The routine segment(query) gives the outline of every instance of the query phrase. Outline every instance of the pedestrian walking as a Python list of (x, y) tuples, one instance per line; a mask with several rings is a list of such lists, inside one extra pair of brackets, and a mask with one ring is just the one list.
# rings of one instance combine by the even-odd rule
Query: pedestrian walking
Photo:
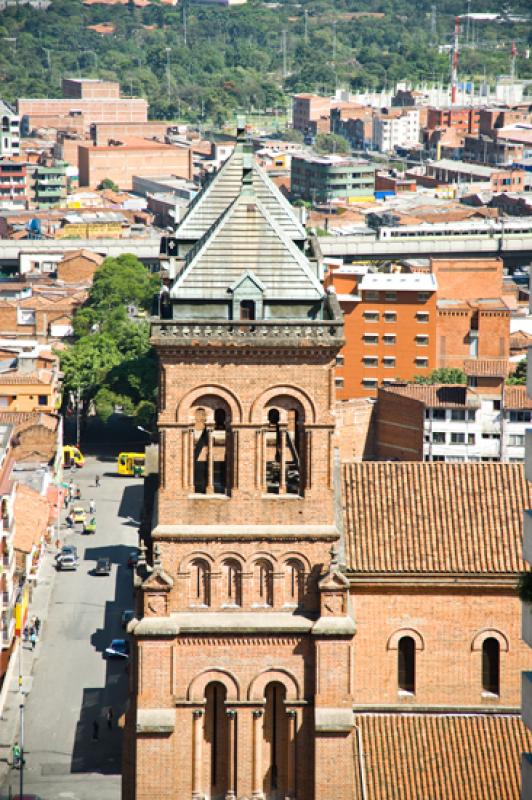
[(92, 514), (94, 514), (96, 510), (95, 502), (92, 498), (89, 503), (89, 512)]
[(39, 636), (41, 625), (41, 621), (39, 617), (37, 616), (36, 616), (34, 621), (35, 629), (37, 636)]
[(99, 724), (95, 719), (92, 724), (92, 737), (93, 741), (98, 741), (99, 737)]
[(22, 759), (22, 754), (21, 749), (17, 740), (12, 747), (12, 757), (13, 767), (18, 769), (20, 767)]
[(71, 480), (69, 484), (69, 488), (70, 498), (73, 499), (74, 497), (75, 485), (73, 481)]
[(24, 628), (23, 633), (24, 640), (26, 643), (28, 642), (30, 637), (30, 633), (28, 625), (27, 624)]
[(30, 632), (30, 637), (31, 649), (34, 650), (37, 642), (37, 635), (34, 629)]
[(107, 721), (107, 726), (110, 731), (113, 727), (113, 723), (114, 715), (112, 707), (109, 707), (106, 717)]
[(101, 476), (97, 475), (95, 477), (95, 487), (98, 488), (100, 487), (100, 477)]

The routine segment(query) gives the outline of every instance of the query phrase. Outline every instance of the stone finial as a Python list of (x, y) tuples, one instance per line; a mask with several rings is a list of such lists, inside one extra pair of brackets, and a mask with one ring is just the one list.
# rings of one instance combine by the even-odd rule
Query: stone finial
[(147, 549), (145, 543), (141, 540), (139, 547), (139, 555), (137, 563), (137, 569), (143, 570), (146, 566), (147, 562), (146, 555)]
[(330, 560), (329, 571), (331, 572), (337, 570), (339, 566), (338, 555), (338, 551), (336, 545), (333, 543), (329, 551), (330, 555)]

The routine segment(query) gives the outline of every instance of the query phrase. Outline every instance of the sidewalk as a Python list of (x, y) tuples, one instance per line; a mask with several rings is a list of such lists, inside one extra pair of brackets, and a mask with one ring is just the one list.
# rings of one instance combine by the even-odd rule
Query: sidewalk
[(38, 616), (41, 621), (41, 629), (39, 639), (33, 652), (29, 642), (19, 641), (12, 654), (0, 703), (4, 701), (3, 707), (0, 706), (0, 785), (3, 781), (10, 768), (12, 744), (18, 738), (20, 715), (19, 669), (22, 676), (22, 687), (24, 694), (28, 694), (31, 690), (34, 667), (39, 658), (42, 638), (46, 636), (46, 621), (55, 578), (54, 556), (57, 551), (53, 545), (48, 545), (39, 572), (37, 584), (33, 591), (33, 597), (27, 617)]

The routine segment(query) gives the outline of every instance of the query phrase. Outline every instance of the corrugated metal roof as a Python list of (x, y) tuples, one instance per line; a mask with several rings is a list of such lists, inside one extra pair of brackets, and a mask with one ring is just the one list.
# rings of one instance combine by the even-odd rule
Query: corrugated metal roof
[(312, 271), (309, 261), (289, 237), (281, 225), (259, 198), (251, 194), (239, 194), (232, 204), (195, 247), (187, 254), (184, 271), (177, 279), (171, 291), (171, 298), (227, 299), (229, 290), (245, 272), (250, 272), (264, 284), (264, 296), (269, 300), (320, 300), (325, 295), (322, 286)]
[[(244, 151), (244, 147), (240, 142), (221, 169), (204, 189), (199, 193), (191, 204), (176, 233), (178, 238), (188, 241), (196, 241), (202, 237), (241, 191), (244, 162), (247, 155)], [(303, 240), (306, 236), (305, 231), (297, 219), (290, 204), (260, 167), (254, 158), (252, 158), (253, 178), (253, 188), (257, 197), (279, 224), (287, 236), (294, 240)]]

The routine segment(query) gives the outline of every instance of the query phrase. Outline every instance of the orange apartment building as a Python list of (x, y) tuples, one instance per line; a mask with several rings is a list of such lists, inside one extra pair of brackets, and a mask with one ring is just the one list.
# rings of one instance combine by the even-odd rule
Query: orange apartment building
[(471, 386), (475, 386), (478, 379), (498, 381), (508, 373), (510, 301), (502, 295), (503, 262), (499, 258), (484, 259), (432, 259), (430, 272), (403, 273), (371, 273), (367, 265), (331, 265), (324, 284), (334, 288), (344, 314), (346, 343), (337, 359), (336, 386), (338, 399), (344, 400), (356, 397), (376, 397), (378, 387), (401, 381), (411, 381), (418, 375), (427, 375), (438, 367), (456, 367), (467, 372)]
[(132, 188), (133, 175), (147, 177), (159, 174), (163, 164), (165, 173), (190, 180), (193, 178), (193, 161), (191, 148), (165, 144), (144, 139), (130, 139), (127, 144), (120, 144), (104, 146), (96, 146), (78, 145), (79, 171), (79, 186), (97, 187), (106, 177), (110, 179), (122, 189), (128, 190)]
[(451, 128), (458, 132), (465, 134), (470, 133), (477, 133), (479, 129), (480, 109), (468, 107), (436, 108), (430, 106), (427, 111), (427, 118), (426, 129), (433, 130), (439, 128)]
[(378, 386), (427, 374), (436, 367), (436, 282), (432, 274), (409, 273), (369, 273), (367, 265), (345, 265), (329, 272), (325, 285), (333, 286), (344, 314), (345, 335), (346, 343), (337, 358), (336, 381), (337, 397), (342, 400), (354, 397), (376, 397)]

